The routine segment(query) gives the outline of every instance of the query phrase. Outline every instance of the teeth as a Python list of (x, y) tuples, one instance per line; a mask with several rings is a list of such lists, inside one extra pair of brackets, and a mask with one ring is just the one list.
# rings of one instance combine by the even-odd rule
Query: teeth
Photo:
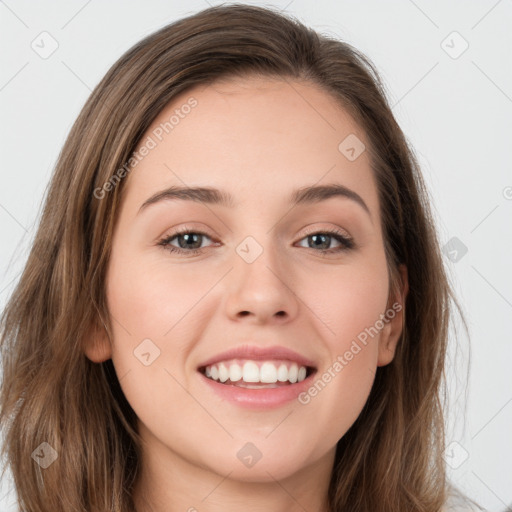
[(242, 379), (243, 374), (242, 367), (235, 363), (230, 365), (229, 370), (229, 378), (232, 382), (236, 382)]
[(246, 362), (243, 367), (243, 373), (242, 378), (244, 382), (250, 382), (254, 383), (256, 382), (260, 382), (260, 378), (259, 369), (256, 363), (250, 362)]
[(288, 361), (277, 362), (273, 361), (238, 361), (234, 361), (228, 362), (223, 362), (205, 367), (205, 376), (214, 380), (224, 383), (229, 380), (228, 384), (239, 382), (238, 386), (247, 387), (259, 387), (257, 386), (245, 386), (244, 383), (273, 384), (277, 387), (277, 382), (282, 383), (292, 383), (300, 382), (306, 378), (307, 370), (304, 366), (299, 366), (295, 363)]
[(229, 369), (222, 363), (220, 363), (219, 368), (219, 378), (221, 382), (225, 382), (229, 377)]
[(267, 362), (265, 362), (262, 366), (260, 370), (260, 382), (267, 383), (273, 383), (277, 382), (277, 370), (274, 364)]
[(281, 382), (286, 382), (288, 379), (288, 374), (289, 374), (287, 366), (285, 364), (281, 364), (278, 369), (277, 372), (277, 380)]
[(298, 366), (295, 364), (289, 369), (288, 374), (288, 380), (293, 383), (297, 382), (298, 378)]

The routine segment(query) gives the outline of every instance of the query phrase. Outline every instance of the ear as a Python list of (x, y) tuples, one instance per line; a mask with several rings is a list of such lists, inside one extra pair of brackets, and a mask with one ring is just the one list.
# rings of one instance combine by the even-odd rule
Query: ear
[(384, 324), (379, 340), (379, 346), (378, 361), (377, 366), (384, 366), (390, 363), (393, 359), (398, 341), (402, 333), (405, 316), (405, 304), (407, 295), (409, 290), (407, 269), (405, 265), (401, 264), (399, 270), (401, 277), (401, 284), (397, 294), (389, 297), (386, 313), (386, 318), (383, 320)]
[(99, 363), (103, 362), (111, 358), (112, 354), (112, 347), (105, 327), (100, 325), (96, 321), (91, 327), (87, 336), (84, 342), (84, 353), (92, 362)]

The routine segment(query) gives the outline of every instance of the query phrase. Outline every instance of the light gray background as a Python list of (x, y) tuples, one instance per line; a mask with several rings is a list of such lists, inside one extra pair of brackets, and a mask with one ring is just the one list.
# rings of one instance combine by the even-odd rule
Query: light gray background
[[(396, 117), (417, 152), (432, 197), (442, 244), (457, 236), (459, 247), (450, 245), (444, 258), (470, 325), (470, 341), (461, 329), (457, 337), (452, 334), (448, 375), (452, 409), (448, 421), (450, 446), (446, 454), (451, 479), (489, 511), (503, 511), (512, 506), (512, 389), (510, 320), (512, 316), (512, 274), (509, 267), (512, 250), (512, 57), (512, 5), (510, 0), (458, 1), (395, 0), (390, 2), (345, 0), (337, 1), (277, 0), (273, 3), (243, 2), (279, 7), (321, 32), (341, 38), (365, 52), (376, 65), (387, 86)], [(220, 2), (208, 1), (52, 1), (37, 2), (0, 0), (0, 42), (2, 47), (0, 74), (1, 150), (0, 223), (3, 235), (0, 250), (0, 305), (2, 309), (20, 273), (39, 218), (41, 202), (56, 159), (69, 130), (91, 90), (120, 55), (141, 38), (168, 23)], [(0, 510), (16, 511), (11, 481), (4, 481), (0, 493)], [(31, 48), (32, 43), (50, 49), (50, 40), (39, 34), (46, 30), (58, 43), (58, 49), (45, 60)]]

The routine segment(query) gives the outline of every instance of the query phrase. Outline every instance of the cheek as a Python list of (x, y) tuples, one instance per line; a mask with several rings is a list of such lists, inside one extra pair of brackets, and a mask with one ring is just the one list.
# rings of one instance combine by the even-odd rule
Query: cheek
[(309, 317), (314, 320), (322, 343), (328, 352), (328, 360), (318, 372), (312, 386), (306, 392), (301, 403), (314, 414), (315, 422), (332, 425), (331, 436), (326, 442), (339, 439), (355, 422), (366, 402), (373, 384), (378, 359), (379, 321), (386, 308), (388, 291), (388, 280), (386, 262), (377, 258), (370, 264), (339, 268), (334, 272), (332, 268), (324, 273), (319, 273), (304, 279), (300, 297), (306, 297), (307, 310), (314, 313)]
[[(191, 274), (183, 271), (180, 265), (171, 266), (138, 261), (113, 257), (108, 279), (107, 297), (109, 310), (111, 314), (114, 341), (112, 359), (124, 394), (140, 421), (151, 428), (163, 439), (181, 439), (186, 429), (188, 439), (199, 439), (203, 430), (189, 419), (200, 414), (201, 409), (186, 390), (189, 376), (185, 372), (187, 355), (197, 338), (197, 307), (200, 300), (212, 286), (212, 279), (193, 279)], [(181, 423), (173, 420), (182, 413), (188, 419)], [(193, 446), (183, 445), (183, 455), (194, 450)]]
[[(184, 270), (184, 265), (169, 265), (167, 261), (149, 262), (139, 262), (135, 260), (122, 261), (113, 259), (108, 281), (107, 297), (109, 310), (115, 319), (114, 326), (115, 339), (125, 339), (129, 331), (130, 343), (138, 343), (146, 338), (151, 338), (157, 345), (165, 346), (172, 338), (175, 349), (180, 340), (185, 339), (186, 326), (191, 324), (190, 312), (194, 312), (197, 319), (198, 304), (218, 279), (210, 273), (201, 274)], [(189, 337), (193, 337), (193, 333), (188, 332)]]
[(384, 258), (375, 257), (372, 262), (351, 265), (327, 268), (314, 272), (308, 272), (301, 279), (300, 297), (312, 312), (323, 338), (331, 353), (339, 353), (348, 349), (352, 341), (367, 329), (375, 325), (385, 312), (388, 295), (388, 279), (386, 263)]

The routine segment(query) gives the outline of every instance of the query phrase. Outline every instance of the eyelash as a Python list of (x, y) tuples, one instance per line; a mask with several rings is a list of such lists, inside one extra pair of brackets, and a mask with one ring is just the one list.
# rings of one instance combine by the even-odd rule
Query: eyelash
[[(302, 240), (313, 235), (329, 235), (341, 243), (341, 247), (330, 249), (323, 249), (314, 252), (317, 252), (324, 256), (353, 249), (355, 246), (353, 239), (348, 237), (338, 230), (334, 229), (335, 230), (318, 230), (307, 233), (300, 239)], [(189, 256), (195, 255), (203, 252), (204, 248), (186, 250), (170, 245), (171, 240), (185, 234), (195, 234), (205, 236), (212, 239), (207, 233), (199, 230), (195, 230), (185, 227), (159, 240), (158, 245), (164, 249), (172, 253), (185, 254)], [(311, 250), (315, 248), (307, 248)]]

